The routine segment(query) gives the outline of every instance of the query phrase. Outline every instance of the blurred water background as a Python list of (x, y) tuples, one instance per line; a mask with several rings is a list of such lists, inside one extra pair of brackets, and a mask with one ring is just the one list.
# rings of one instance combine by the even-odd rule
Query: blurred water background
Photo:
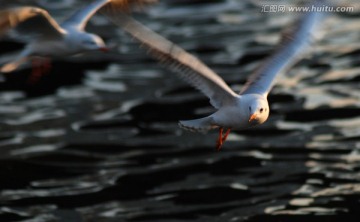
[[(360, 202), (360, 25), (358, 7), (354, 13), (333, 13), (324, 23), (324, 37), (314, 45), (302, 60), (278, 80), (269, 97), (271, 112), (269, 120), (262, 126), (231, 133), (221, 152), (214, 152), (217, 130), (205, 135), (187, 132), (179, 129), (176, 121), (201, 117), (213, 111), (206, 97), (179, 79), (176, 75), (159, 65), (139, 48), (137, 43), (99, 14), (92, 19), (86, 29), (103, 37), (112, 50), (108, 53), (95, 53), (54, 61), (51, 71), (33, 84), (28, 81), (31, 71), (30, 66), (0, 78), (0, 221), (50, 222), (54, 221), (69, 222), (91, 221), (102, 222), (124, 221), (159, 222), (208, 221), (358, 221)], [(261, 13), (261, 7), (267, 2), (231, 0), (165, 0), (144, 13), (133, 14), (137, 19), (196, 55), (223, 77), (237, 92), (256, 65), (272, 52), (279, 38), (279, 31), (297, 17), (296, 13)], [(88, 1), (62, 0), (41, 0), (17, 1), (1, 1), (1, 7), (24, 5), (34, 5), (45, 8), (55, 17), (60, 20)], [(2, 38), (0, 44), (0, 63), (9, 60), (24, 45), (8, 38)]]

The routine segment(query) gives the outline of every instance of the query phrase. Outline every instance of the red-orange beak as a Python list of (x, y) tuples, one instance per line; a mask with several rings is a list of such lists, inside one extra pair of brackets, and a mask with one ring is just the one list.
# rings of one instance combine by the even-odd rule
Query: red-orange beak
[(109, 50), (110, 49), (106, 47), (102, 47), (98, 49), (103, 52), (108, 52)]
[(249, 123), (250, 122), (257, 118), (257, 115), (256, 114), (252, 114), (249, 119)]

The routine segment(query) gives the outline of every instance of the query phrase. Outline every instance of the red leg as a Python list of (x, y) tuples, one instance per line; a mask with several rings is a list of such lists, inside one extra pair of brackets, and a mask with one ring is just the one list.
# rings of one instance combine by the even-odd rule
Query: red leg
[(220, 151), (223, 144), (227, 138), (231, 130), (231, 128), (227, 129), (227, 130), (223, 136), (223, 128), (221, 127), (219, 131), (219, 136), (217, 140), (216, 146), (216, 150), (219, 151)]
[(219, 130), (219, 135), (217, 140), (216, 143), (216, 150), (219, 151), (220, 151), (223, 141), (222, 139), (223, 129), (221, 126)]
[(225, 134), (222, 139), (222, 143), (223, 141), (224, 143), (227, 138), (231, 130), (231, 128), (227, 129), (227, 130)]
[(39, 81), (39, 80), (42, 76), (50, 71), (51, 67), (51, 63), (49, 58), (33, 58), (32, 61), (32, 73), (30, 77), (29, 76), (29, 81), (32, 85), (33, 84)]
[(43, 74), (46, 74), (50, 72), (52, 66), (51, 65), (51, 59), (49, 57), (45, 57), (44, 59), (43, 57), (42, 69), (43, 67)]
[(29, 78), (29, 82), (31, 83), (35, 83), (41, 76), (42, 75), (41, 64), (40, 60), (38, 58), (34, 58), (31, 60), (32, 64), (32, 72)]

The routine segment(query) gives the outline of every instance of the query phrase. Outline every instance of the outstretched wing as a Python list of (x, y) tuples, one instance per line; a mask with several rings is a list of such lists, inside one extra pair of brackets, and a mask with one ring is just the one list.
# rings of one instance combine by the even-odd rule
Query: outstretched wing
[(84, 8), (81, 9), (77, 11), (71, 16), (62, 23), (63, 28), (64, 27), (68, 27), (70, 26), (75, 27), (81, 30), (84, 30), (87, 24), (90, 19), (96, 12), (104, 7), (105, 11), (109, 11), (114, 13), (119, 12), (127, 11), (131, 8), (134, 7), (138, 7), (146, 4), (150, 4), (155, 2), (157, 0), (98, 0), (94, 2), (93, 2)]
[(210, 98), (210, 103), (216, 108), (220, 108), (222, 105), (232, 101), (237, 96), (224, 81), (224, 80), (215, 73), (198, 59), (187, 52), (178, 46), (154, 32), (125, 14), (110, 16), (114, 23), (118, 25), (141, 43), (147, 49), (149, 54), (153, 56), (166, 66), (176, 72), (190, 84)]
[(65, 32), (58, 24), (48, 13), (48, 12), (40, 8), (34, 7), (19, 7), (2, 10), (0, 12), (0, 35), (5, 33), (11, 29), (14, 29), (16, 36), (21, 39), (32, 38), (38, 38), (51, 39), (62, 38)]
[(63, 27), (67, 27), (72, 26), (77, 28), (83, 31), (85, 27), (90, 18), (102, 7), (111, 1), (112, 0), (98, 0), (96, 1), (91, 3), (84, 8), (77, 10), (73, 15), (68, 18), (61, 24)]
[(251, 75), (240, 92), (241, 95), (254, 93), (266, 96), (270, 91), (277, 74), (294, 64), (303, 55), (302, 51), (310, 44), (313, 38), (313, 34), (319, 22), (322, 20), (323, 14), (319, 12), (309, 12), (306, 13), (284, 32), (277, 50), (258, 67)]

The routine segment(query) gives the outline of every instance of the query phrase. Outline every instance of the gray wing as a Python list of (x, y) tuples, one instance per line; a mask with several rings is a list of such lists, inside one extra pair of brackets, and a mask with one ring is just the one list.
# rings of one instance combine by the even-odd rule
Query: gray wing
[(258, 67), (251, 75), (240, 92), (240, 94), (249, 94), (253, 93), (260, 94), (267, 96), (272, 86), (277, 74), (289, 67), (301, 58), (302, 52), (306, 47), (310, 45), (313, 35), (318, 24), (322, 19), (324, 13), (316, 12), (306, 13), (284, 32), (277, 50)]
[(0, 12), (0, 35), (1, 35), (12, 29), (15, 31), (16, 37), (21, 39), (30, 38), (38, 38), (51, 39), (62, 38), (65, 31), (61, 28), (58, 24), (48, 13), (48, 12), (40, 8), (34, 7), (18, 7), (2, 10)]
[(221, 77), (220, 77), (198, 59), (187, 52), (178, 46), (169, 41), (128, 16), (123, 14), (121, 15), (118, 14), (111, 17), (114, 23), (118, 25), (140, 42), (149, 51), (147, 52), (159, 60), (165, 65), (177, 73), (189, 83), (210, 98), (210, 102), (215, 108), (219, 108), (224, 104), (232, 102), (234, 98), (238, 96), (230, 88)]
[(111, 1), (112, 0), (98, 0), (94, 2), (93, 2), (84, 8), (77, 10), (74, 14), (64, 21), (61, 25), (64, 27), (72, 26), (77, 28), (83, 31), (85, 27), (90, 18), (101, 8), (105, 5)]

